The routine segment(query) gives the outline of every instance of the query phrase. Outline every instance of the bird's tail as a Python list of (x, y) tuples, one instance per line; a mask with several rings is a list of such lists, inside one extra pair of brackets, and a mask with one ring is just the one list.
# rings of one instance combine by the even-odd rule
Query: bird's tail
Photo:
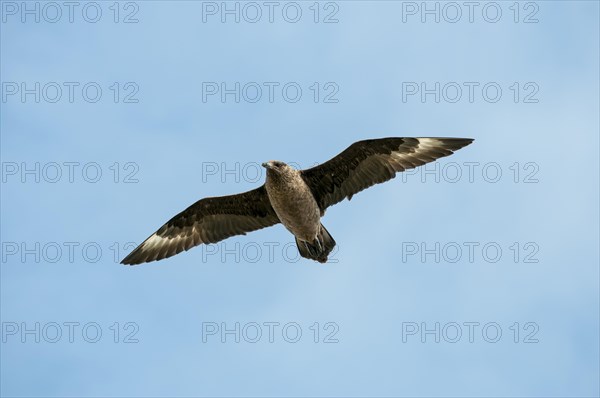
[(327, 260), (328, 256), (336, 244), (335, 240), (331, 236), (322, 224), (320, 224), (320, 231), (315, 240), (311, 243), (297, 239), (296, 237), (296, 243), (299, 251), (302, 257), (314, 260), (324, 264)]

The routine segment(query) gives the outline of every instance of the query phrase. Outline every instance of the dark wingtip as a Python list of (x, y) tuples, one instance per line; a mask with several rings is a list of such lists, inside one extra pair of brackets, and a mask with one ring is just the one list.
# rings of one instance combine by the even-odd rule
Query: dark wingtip
[(119, 263), (122, 265), (127, 265), (129, 266), (133, 265), (135, 265), (131, 262), (126, 258), (124, 259)]
[(140, 264), (144, 262), (145, 261), (139, 261), (139, 259), (136, 259), (135, 256), (137, 250), (135, 250), (132, 252), (121, 261), (120, 264), (125, 265), (131, 266)]
[(467, 146), (474, 142), (474, 139), (472, 138), (461, 138), (463, 139), (458, 139), (460, 143), (464, 143), (463, 147)]
[(447, 148), (454, 151), (465, 147), (471, 144), (475, 140), (472, 138), (459, 138), (441, 137), (437, 137), (439, 138), (434, 138), (439, 140), (445, 145), (447, 145)]

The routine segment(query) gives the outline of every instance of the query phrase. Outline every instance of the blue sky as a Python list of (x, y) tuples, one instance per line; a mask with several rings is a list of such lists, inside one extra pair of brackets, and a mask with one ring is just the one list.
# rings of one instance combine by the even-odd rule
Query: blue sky
[[(2, 396), (599, 396), (599, 174), (599, 53), (598, 2), (478, 2), (469, 21), (469, 8), (436, 2), (440, 15), (423, 13), (421, 2), (277, 2), (269, 23), (269, 8), (258, 1), (261, 19), (252, 24), (255, 8), (239, 2), (240, 22), (231, 13), (222, 15), (221, 2), (120, 2), (117, 16), (113, 2), (77, 3), (70, 23), (68, 7), (38, 4), (40, 21), (23, 11), (21, 2), (1, 1), (1, 122), (1, 390)], [(291, 235), (281, 226), (230, 239), (219, 245), (198, 248), (164, 261), (127, 268), (117, 261), (172, 216), (201, 197), (237, 193), (259, 185), (256, 164), (275, 158), (306, 167), (327, 160), (357, 140), (387, 136), (454, 136), (475, 138), (475, 143), (434, 165), (370, 189), (328, 210), (323, 222), (339, 244), (331, 262), (323, 265), (297, 258)], [(207, 86), (234, 89), (237, 81), (240, 96), (206, 93)], [(258, 85), (263, 95), (252, 103)]]

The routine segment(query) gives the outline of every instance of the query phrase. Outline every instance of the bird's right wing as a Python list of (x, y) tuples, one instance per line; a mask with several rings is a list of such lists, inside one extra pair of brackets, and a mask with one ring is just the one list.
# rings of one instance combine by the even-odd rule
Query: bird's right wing
[(240, 235), (277, 224), (279, 220), (271, 205), (264, 186), (241, 194), (219, 197), (213, 197), (201, 199), (182, 212), (176, 215), (128, 255), (121, 263), (131, 265), (163, 259), (174, 255), (203, 243), (214, 243), (235, 235)]
[(353, 144), (337, 156), (326, 162), (313, 168), (302, 171), (302, 176), (312, 192), (322, 212), (328, 207), (341, 201), (345, 198), (351, 199), (353, 195), (373, 185), (387, 181), (395, 177), (396, 173), (417, 167), (451, 154), (455, 151), (470, 144), (474, 140), (465, 138), (409, 138), (393, 137), (360, 141)]

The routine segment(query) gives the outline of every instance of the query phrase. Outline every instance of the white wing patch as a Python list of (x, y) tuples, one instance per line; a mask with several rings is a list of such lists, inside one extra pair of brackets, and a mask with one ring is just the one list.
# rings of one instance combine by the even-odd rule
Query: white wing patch
[[(406, 169), (417, 167), (429, 162), (434, 161), (443, 156), (451, 154), (452, 151), (444, 147), (444, 142), (435, 138), (416, 138), (418, 144), (407, 151), (407, 148), (401, 146), (398, 150), (391, 153), (391, 158), (400, 168), (395, 171), (403, 171)], [(440, 152), (444, 153), (446, 155), (439, 155)]]
[(187, 239), (187, 236), (165, 237), (161, 237), (155, 233), (149, 237), (140, 247), (140, 251), (144, 253), (147, 252), (156, 250), (166, 245), (169, 246), (173, 246), (178, 245), (179, 241)]

